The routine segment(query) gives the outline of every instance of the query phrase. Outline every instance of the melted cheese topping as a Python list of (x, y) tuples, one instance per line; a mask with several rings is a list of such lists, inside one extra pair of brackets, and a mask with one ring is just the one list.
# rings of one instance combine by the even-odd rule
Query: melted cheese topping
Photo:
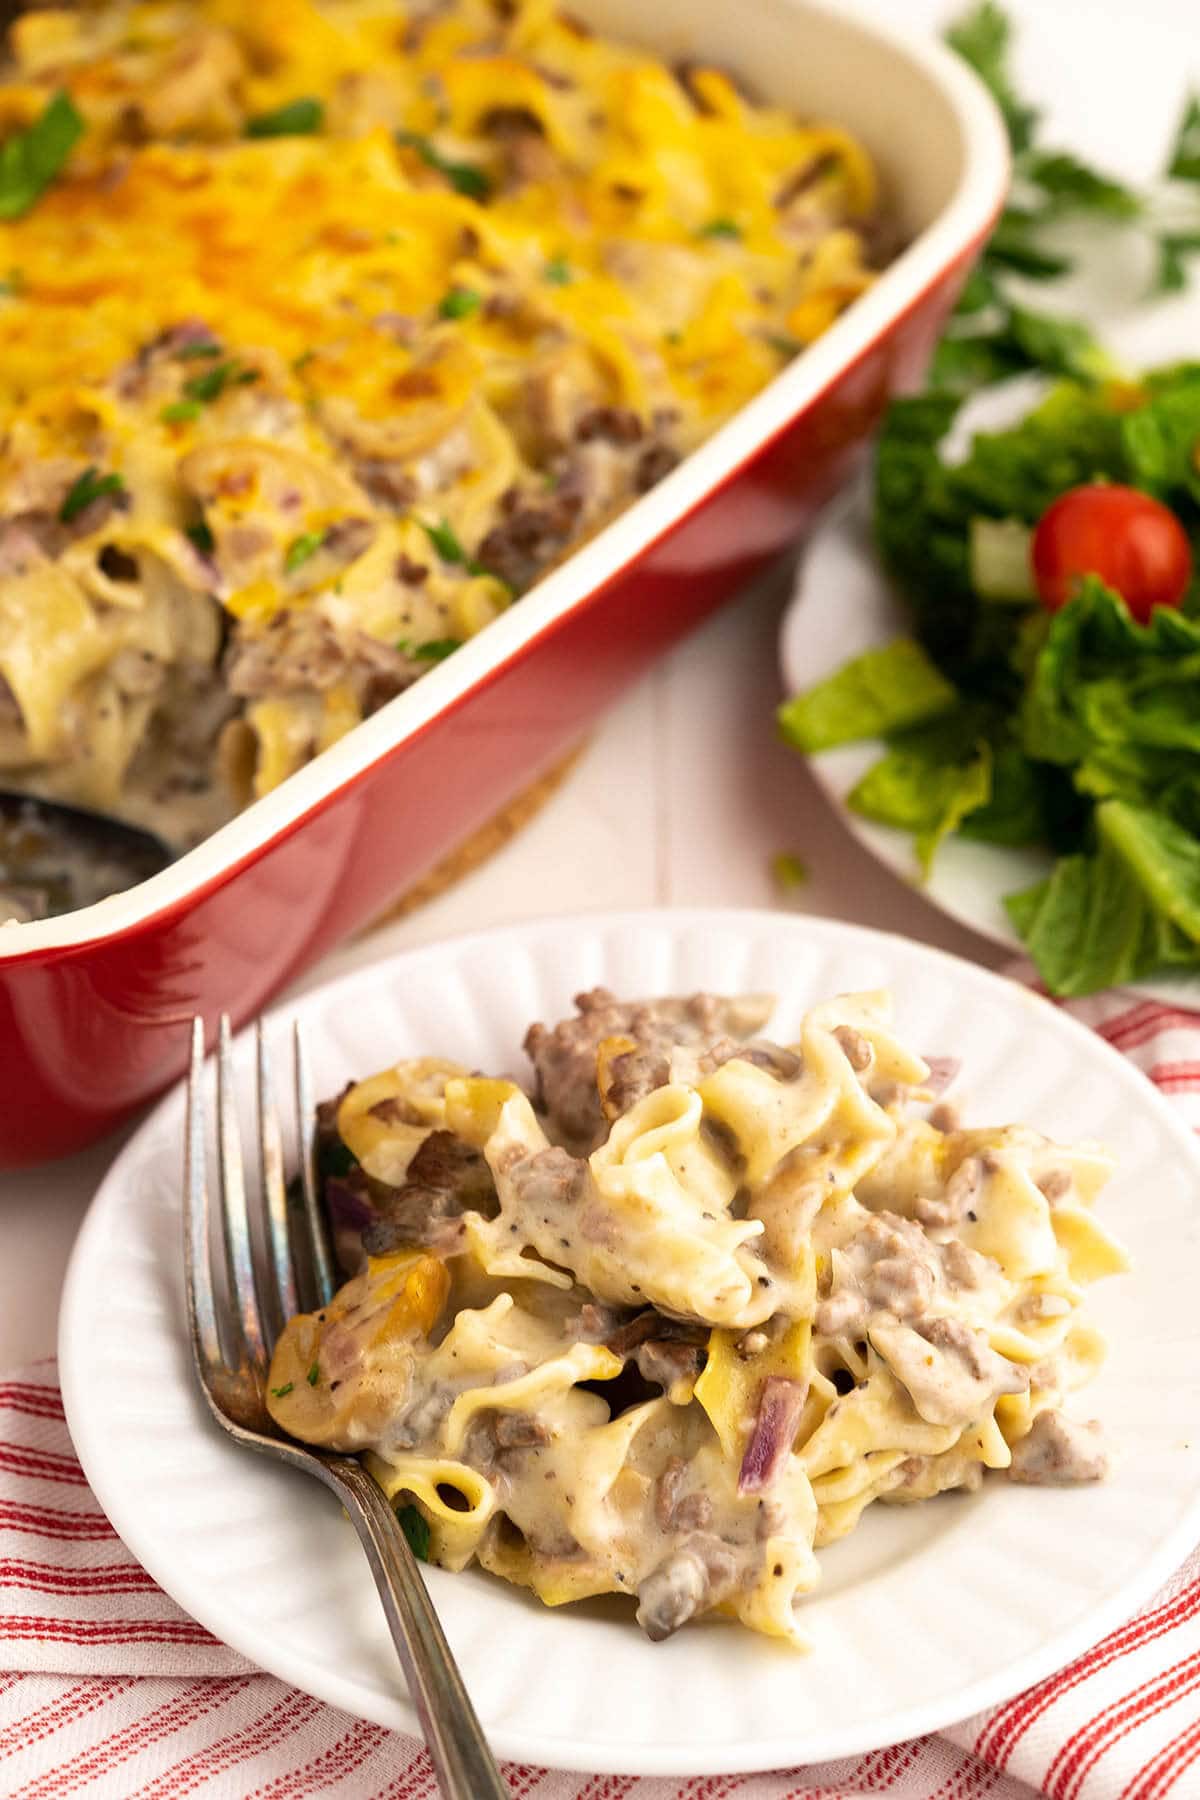
[[(819, 1579), (815, 1550), (853, 1529), (871, 1501), (908, 1502), (979, 1484), (988, 1469), (1026, 1480), (1092, 1480), (1104, 1470), (1092, 1427), (1073, 1426), (1058, 1410), (1066, 1395), (1095, 1374), (1105, 1346), (1079, 1312), (1085, 1285), (1128, 1265), (1092, 1207), (1111, 1164), (1098, 1146), (1062, 1147), (1021, 1125), (972, 1130), (927, 1119), (929, 1067), (892, 1033), (886, 994), (851, 995), (811, 1010), (793, 1047), (734, 1041), (707, 997), (625, 1006), (603, 994), (581, 997), (581, 1019), (529, 1034), (543, 1105), (514, 1086), (428, 1059), (400, 1064), (346, 1091), (326, 1151), (358, 1159), (328, 1190), (343, 1254), (359, 1271), (324, 1313), (292, 1319), (274, 1352), (271, 1412), (293, 1435), (361, 1453), (438, 1562), (457, 1569), (474, 1560), (554, 1604), (606, 1591), (637, 1596), (639, 1621), (654, 1638), (709, 1610), (800, 1644), (797, 1602)], [(578, 1144), (588, 1058), (601, 1121), (591, 1152)], [(616, 1044), (646, 1060), (616, 1103)], [(346, 1232), (347, 1188), (359, 1227)]]
[[(452, 650), (727, 418), (864, 288), (876, 186), (868, 158), (846, 133), (752, 104), (716, 69), (678, 70), (592, 35), (541, 0), (463, 0), (422, 13), (361, 0), (156, 1), (26, 14), (13, 27), (15, 66), (0, 94), (0, 132), (25, 128), (65, 89), (87, 127), (64, 172), (23, 216), (0, 224), (0, 616), (0, 764), (6, 783), (103, 807), (188, 841), (249, 795), (265, 791)], [(81, 506), (78, 482), (89, 475), (108, 489)]]

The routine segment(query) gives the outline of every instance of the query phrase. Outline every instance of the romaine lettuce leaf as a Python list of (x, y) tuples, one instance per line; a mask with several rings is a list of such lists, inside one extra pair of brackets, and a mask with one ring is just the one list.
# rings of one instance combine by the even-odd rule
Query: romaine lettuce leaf
[(846, 800), (851, 811), (880, 823), (913, 832), (914, 846), (923, 874), (927, 876), (939, 845), (968, 815), (986, 804), (991, 794), (991, 751), (984, 741), (967, 763), (937, 762), (919, 749), (900, 747), (890, 749), (857, 784)]
[(1200, 473), (1195, 458), (1200, 439), (1200, 370), (1190, 365), (1173, 376), (1171, 382), (1150, 393), (1145, 404), (1125, 416), (1120, 429), (1130, 482), (1172, 505), (1187, 499), (1200, 505)]
[(1115, 800), (1100, 804), (1096, 816), (1098, 839), (1120, 857), (1135, 876), (1158, 914), (1196, 945), (1200, 945), (1200, 841), (1152, 811), (1136, 809)]
[(870, 769), (847, 798), (849, 807), (863, 816), (916, 834), (918, 858), (926, 875), (941, 841), (951, 830), (979, 840), (1010, 845), (1027, 845), (1045, 841), (1048, 831), (1045, 801), (1046, 776), (1058, 773), (1035, 767), (1012, 741), (1002, 712), (974, 703), (966, 703), (930, 723), (890, 735), (888, 753)]
[(1154, 803), (1160, 789), (1194, 770), (1200, 750), (1200, 623), (1170, 608), (1155, 608), (1147, 625), (1136, 623), (1119, 597), (1095, 577), (1088, 577), (1076, 597), (1053, 618), (1033, 665), (1021, 713), (1021, 742), (1030, 758), (1073, 767), (1076, 788), (1098, 796), (1120, 796), (1140, 804)]
[(916, 638), (960, 700), (912, 728), (871, 723), (888, 736), (888, 752), (860, 783), (851, 802), (864, 815), (912, 830), (927, 861), (948, 828), (972, 838), (1008, 844), (1046, 843), (1064, 858), (1049, 881), (1012, 901), (1013, 914), (1055, 991), (1081, 992), (1167, 964), (1200, 965), (1183, 900), (1200, 893), (1200, 579), (1180, 610), (1159, 607), (1145, 626), (1095, 577), (1055, 616), (1035, 605), (982, 602), (972, 583), (968, 546), (981, 521), (1004, 521), (1004, 530), (1034, 527), (1049, 505), (1070, 487), (1099, 480), (1135, 485), (1162, 498), (1180, 517), (1200, 556), (1200, 363), (1180, 363), (1126, 382), (1061, 381), (1018, 426), (975, 436), (965, 457), (948, 461), (943, 446), (960, 404), (951, 394), (929, 393), (891, 408), (876, 455), (875, 532), (880, 554), (911, 606)]
[(807, 754), (855, 741), (877, 737), (949, 711), (957, 702), (955, 690), (913, 640), (900, 637), (888, 645), (855, 658), (829, 678), (783, 704), (778, 711), (778, 724), (786, 741)]
[(1097, 847), (1092, 854), (1061, 858), (1046, 881), (1006, 900), (1007, 910), (1050, 992), (1074, 997), (1128, 981), (1165, 967), (1200, 967), (1200, 841), (1159, 814), (1110, 799), (1096, 808)]
[(975, 840), (1010, 846), (1030, 846), (1049, 840), (1053, 824), (1048, 814), (1049, 788), (1054, 772), (1035, 765), (1016, 744), (1003, 743), (992, 751), (990, 791), (985, 802), (963, 817), (958, 829), (962, 836)]
[(1027, 366), (1022, 354), (1005, 334), (965, 333), (945, 335), (936, 346), (927, 377), (929, 387), (940, 397), (962, 399), (979, 389), (1004, 381), (1024, 371)]
[[(958, 413), (960, 401), (950, 393), (932, 393), (898, 399), (887, 410), (878, 441), (874, 472), (873, 533), (883, 561), (909, 592), (929, 592), (936, 596), (958, 594), (967, 587), (968, 559), (965, 529), (959, 534), (956, 509), (943, 500), (945, 473), (938, 449)], [(951, 529), (938, 531), (944, 516)]]
[(881, 557), (911, 606), (919, 639), (955, 684), (969, 692), (1015, 703), (1020, 684), (1010, 663), (1023, 617), (1019, 608), (1006, 615), (977, 599), (970, 582), (969, 542), (972, 519), (1016, 520), (1031, 526), (1065, 489), (1093, 479), (1125, 480), (1127, 473), (1122, 437), (1122, 418), (1107, 390), (1061, 382), (1021, 424), (1006, 431), (975, 435), (967, 458), (953, 465), (943, 461), (939, 448), (960, 406), (954, 396), (940, 392), (895, 402), (885, 419), (876, 457), (874, 535)]

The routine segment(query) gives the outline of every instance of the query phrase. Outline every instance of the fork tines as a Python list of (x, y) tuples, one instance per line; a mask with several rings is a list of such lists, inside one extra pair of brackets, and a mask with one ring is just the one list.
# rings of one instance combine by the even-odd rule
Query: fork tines
[(185, 1180), (185, 1260), (190, 1325), (196, 1361), (207, 1390), (219, 1388), (226, 1406), (231, 1378), (251, 1379), (261, 1401), (272, 1345), (284, 1323), (300, 1309), (324, 1306), (333, 1293), (332, 1259), (318, 1201), (310, 1076), (298, 1026), (293, 1033), (293, 1091), (300, 1166), (298, 1204), (289, 1206), (283, 1135), (273, 1096), (269, 1050), (261, 1019), (256, 1025), (257, 1177), (248, 1181), (238, 1117), (231, 1026), (227, 1015), (219, 1020), (216, 1062), (216, 1132), (219, 1208), (214, 1232), (207, 1175), (208, 1148), (204, 1030), (201, 1018), (193, 1019), (188, 1095)]
[(185, 1252), (188, 1309), (194, 1358), (208, 1404), (218, 1423), (241, 1443), (312, 1473), (339, 1496), (366, 1554), (445, 1800), (506, 1800), (510, 1790), (497, 1768), (407, 1540), (383, 1491), (353, 1457), (315, 1452), (276, 1429), (266, 1406), (270, 1349), (280, 1327), (298, 1308), (321, 1308), (332, 1296), (332, 1262), (318, 1203), (310, 1079), (298, 1029), (293, 1036), (294, 1093), (300, 1165), (297, 1204), (290, 1204), (284, 1171), (284, 1142), (272, 1095), (268, 1048), (260, 1021), (257, 1030), (258, 1173), (252, 1185), (246, 1181), (236, 1103), (230, 1022), (223, 1015), (218, 1028), (216, 1095), (220, 1248), (215, 1246), (207, 1179), (206, 1063), (203, 1021), (193, 1020), (185, 1153)]

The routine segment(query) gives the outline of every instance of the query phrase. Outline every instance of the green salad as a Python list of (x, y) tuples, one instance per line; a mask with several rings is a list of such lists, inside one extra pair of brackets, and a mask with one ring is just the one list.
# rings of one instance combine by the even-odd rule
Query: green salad
[[(928, 391), (892, 404), (877, 444), (872, 504), (875, 547), (911, 613), (911, 634), (860, 657), (780, 709), (780, 726), (788, 742), (807, 754), (860, 740), (882, 739), (882, 753), (848, 797), (859, 815), (910, 832), (925, 872), (948, 834), (1003, 846), (1042, 846), (1056, 857), (1048, 878), (1005, 901), (1011, 919), (1051, 993), (1076, 996), (1164, 969), (1200, 969), (1200, 454), (1200, 361), (1123, 378), (1083, 324), (1032, 311), (1014, 297), (1012, 278), (1054, 280), (1067, 265), (1053, 247), (1053, 224), (1070, 210), (1155, 234), (1159, 289), (1181, 285), (1184, 258), (1200, 247), (1200, 235), (1161, 229), (1161, 204), (1038, 144), (1036, 115), (1017, 100), (1007, 70), (1008, 27), (1000, 11), (986, 4), (954, 27), (949, 38), (991, 85), (1010, 128), (1015, 192), (935, 356)], [(946, 443), (968, 394), (1032, 368), (1055, 378), (1041, 402), (1012, 428), (975, 435), (964, 455), (948, 456)], [(1200, 183), (1200, 105), (1189, 100), (1166, 172), (1168, 184)]]
[[(1200, 601), (1191, 551), (1200, 534), (1200, 364), (1153, 371), (1140, 385), (1059, 383), (1021, 425), (976, 437), (966, 460), (948, 466), (939, 447), (960, 402), (937, 394), (893, 405), (879, 445), (874, 494), (874, 533), (882, 558), (911, 607), (914, 634), (856, 659), (780, 711), (788, 741), (809, 754), (860, 739), (883, 738), (886, 748), (848, 797), (851, 808), (867, 818), (911, 831), (926, 869), (948, 832), (999, 845), (1045, 845), (1059, 856), (1049, 879), (1007, 900), (1010, 916), (1052, 992), (1076, 995), (1176, 964), (1200, 969)], [(1150, 546), (1151, 576), (1174, 586), (1148, 606), (1140, 569), (1124, 581), (1145, 621), (1135, 617), (1127, 597), (1084, 564), (1068, 578), (1069, 598), (1052, 609), (1038, 587), (1047, 585), (1044, 537), (1064, 494), (1100, 536), (1096, 564), (1120, 554), (1130, 524)], [(1075, 547), (1069, 540), (1048, 545), (1061, 559)], [(1154, 532), (1165, 538), (1166, 555), (1155, 556)]]

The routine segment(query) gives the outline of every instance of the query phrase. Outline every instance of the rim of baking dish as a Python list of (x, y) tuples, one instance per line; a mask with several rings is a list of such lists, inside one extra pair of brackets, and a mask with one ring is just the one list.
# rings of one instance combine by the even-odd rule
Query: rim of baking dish
[(163, 870), (122, 893), (58, 917), (0, 928), (0, 969), (21, 959), (108, 941), (201, 898), (291, 834), (376, 764), (401, 748), (516, 661), (577, 604), (597, 593), (728, 482), (877, 344), (990, 229), (1006, 197), (1010, 166), (1007, 136), (998, 110), (986, 88), (966, 65), (938, 41), (877, 21), (840, 1), (804, 0), (798, 9), (825, 16), (875, 39), (927, 77), (948, 102), (961, 134), (962, 168), (958, 184), (939, 213), (835, 323), (663, 480), (542, 579), (521, 600), (393, 700)]

